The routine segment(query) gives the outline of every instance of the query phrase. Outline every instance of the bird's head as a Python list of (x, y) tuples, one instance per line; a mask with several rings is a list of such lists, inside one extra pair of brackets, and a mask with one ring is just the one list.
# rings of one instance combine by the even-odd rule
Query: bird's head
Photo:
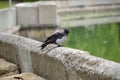
[(64, 33), (66, 33), (68, 35), (70, 33), (68, 29), (64, 29)]

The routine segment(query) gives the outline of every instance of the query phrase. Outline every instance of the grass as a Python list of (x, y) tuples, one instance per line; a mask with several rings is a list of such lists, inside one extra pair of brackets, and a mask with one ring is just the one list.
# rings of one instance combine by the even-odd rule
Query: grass
[(69, 31), (70, 29), (70, 34), (67, 40), (64, 45), (65, 46), (78, 49), (85, 50), (90, 52), (90, 54), (100, 57), (115, 61), (120, 63), (120, 26), (119, 28), (120, 24), (118, 23), (112, 23), (110, 24), (104, 24), (100, 25), (90, 26), (88, 28), (84, 27), (78, 27), (70, 28)]
[(9, 7), (8, 1), (0, 1), (0, 9), (6, 8)]

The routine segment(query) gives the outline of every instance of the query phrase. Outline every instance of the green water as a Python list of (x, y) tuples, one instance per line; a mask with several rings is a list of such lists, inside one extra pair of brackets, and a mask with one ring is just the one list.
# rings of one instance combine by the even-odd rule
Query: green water
[(83, 50), (89, 51), (90, 53), (90, 54), (104, 58), (115, 61), (120, 63), (120, 23), (110, 23), (112, 24), (107, 24), (97, 25), (86, 27), (79, 27), (69, 28), (70, 32), (70, 34), (67, 40), (64, 44), (64, 46), (78, 49)]

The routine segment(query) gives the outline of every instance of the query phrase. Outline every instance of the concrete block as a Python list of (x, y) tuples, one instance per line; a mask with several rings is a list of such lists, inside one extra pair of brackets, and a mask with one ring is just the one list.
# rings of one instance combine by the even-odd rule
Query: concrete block
[(33, 68), (33, 72), (48, 79), (49, 80), (67, 80), (66, 77), (66, 73), (65, 70), (66, 72), (64, 65), (60, 62), (57, 60), (55, 60), (55, 59), (48, 56), (43, 55), (41, 54), (42, 55), (33, 52), (31, 53), (31, 57)]
[(17, 24), (24, 26), (26, 26), (37, 25), (38, 23), (38, 7), (34, 5), (33, 5), (30, 3), (22, 3), (17, 5), (16, 6), (16, 14), (17, 20)]
[[(19, 39), (15, 40), (15, 38), (11, 38), (11, 36), (7, 37), (7, 35), (6, 36), (0, 35), (0, 57), (1, 57), (5, 59), (8, 61), (12, 62), (13, 63), (17, 64), (17, 53), (18, 53), (18, 50), (17, 47), (15, 46), (15, 44)], [(7, 39), (8, 43), (5, 42)], [(11, 45), (11, 44), (14, 44), (14, 45)], [(11, 38), (11, 39), (10, 38)]]
[[(0, 80), (45, 80), (47, 80), (41, 77), (36, 75), (37, 74), (29, 73), (21, 73), (23, 74), (19, 74), (11, 76), (0, 78)], [(18, 78), (19, 78), (20, 79), (18, 79)]]
[(32, 68), (31, 64), (32, 66), (31, 62), (30, 51), (25, 49), (24, 47), (18, 46), (19, 50), (18, 48), (19, 53), (17, 54), (18, 56), (18, 61), (21, 72), (32, 72)]
[[(30, 47), (34, 45), (30, 45), (29, 44), (33, 43), (34, 44), (34, 42), (33, 42), (34, 40), (31, 40), (27, 38), (15, 36), (13, 37), (9, 35), (4, 35), (4, 33), (1, 33), (0, 36), (0, 57), (4, 58), (9, 61), (19, 65), (21, 72), (32, 72), (32, 66), (30, 53), (29, 49), (30, 49), (32, 48)], [(8, 43), (5, 42), (7, 41)], [(27, 46), (28, 44), (29, 46)], [(14, 45), (11, 45), (12, 44)]]
[(19, 73), (18, 68), (15, 64), (8, 62), (1, 58), (0, 59), (0, 77), (9, 76), (16, 74), (18, 74)]
[[(32, 72), (33, 71), (32, 66), (30, 52), (30, 50), (33, 45), (35, 43), (32, 42), (35, 40), (27, 39), (29, 38), (20, 37), (22, 38), (18, 40), (20, 41), (16, 42), (16, 43), (18, 50), (17, 56), (18, 64), (20, 68), (21, 72)], [(31, 46), (30, 44), (32, 43), (34, 43), (32, 44)], [(29, 45), (29, 46), (28, 47), (28, 45)]]
[(16, 20), (15, 9), (13, 8), (9, 8), (11, 9), (4, 9), (0, 10), (0, 31), (3, 31), (7, 30), (7, 29), (12, 27), (16, 25)]
[(42, 25), (58, 25), (57, 12), (56, 4), (55, 3), (51, 1), (46, 1), (48, 2), (41, 2), (41, 4), (39, 4), (39, 24)]
[(9, 14), (8, 10), (3, 9), (5, 10), (0, 10), (0, 31), (4, 30), (8, 27), (9, 23), (9, 19), (8, 21), (9, 17), (8, 19)]
[(48, 27), (49, 25), (49, 27), (52, 26), (56, 26), (54, 27), (58, 26), (58, 20), (57, 11), (56, 4), (52, 1), (42, 1), (44, 2), (38, 1), (40, 2), (30, 3), (23, 3), (16, 5), (16, 10), (17, 24), (22, 25), (22, 27), (26, 27), (30, 26), (34, 27), (33, 26), (37, 27), (35, 26), (44, 26), (44, 25)]

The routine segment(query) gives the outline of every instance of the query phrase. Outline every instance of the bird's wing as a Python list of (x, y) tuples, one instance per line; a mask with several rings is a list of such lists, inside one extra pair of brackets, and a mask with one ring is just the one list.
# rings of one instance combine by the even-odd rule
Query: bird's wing
[(59, 36), (58, 39), (61, 39), (64, 35), (65, 37), (65, 33), (59, 33), (58, 36)]
[(64, 33), (60, 33), (58, 32), (54, 34), (47, 38), (44, 42), (51, 43), (55, 42), (57, 39), (61, 39), (65, 34)]

